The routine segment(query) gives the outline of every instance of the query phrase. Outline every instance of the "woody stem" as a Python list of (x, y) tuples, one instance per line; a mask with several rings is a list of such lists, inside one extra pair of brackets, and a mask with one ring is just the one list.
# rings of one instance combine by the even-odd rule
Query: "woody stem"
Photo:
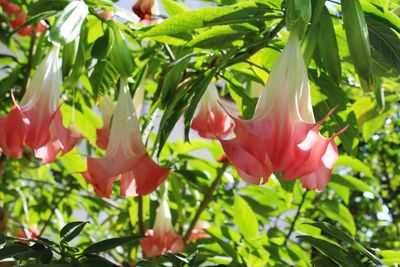
[(184, 240), (187, 241), (190, 236), (202, 213), (205, 209), (212, 198), (214, 192), (221, 180), (224, 173), (229, 165), (229, 161), (225, 159), (222, 166), (218, 169), (217, 174), (215, 179), (208, 190), (195, 215), (191, 222), (189, 227), (184, 237)]
[(310, 191), (308, 190), (307, 190), (303, 193), (301, 201), (299, 205), (295, 216), (288, 233), (285, 238), (285, 240), (283, 244), (283, 246), (287, 246), (286, 245), (291, 235), (294, 230), (295, 225), (299, 217), (301, 210), (302, 207), (305, 201), (307, 194)]
[(139, 230), (142, 235), (146, 234), (145, 233), (145, 230), (143, 214), (143, 201), (142, 196), (138, 196), (137, 201), (138, 199), (138, 218)]

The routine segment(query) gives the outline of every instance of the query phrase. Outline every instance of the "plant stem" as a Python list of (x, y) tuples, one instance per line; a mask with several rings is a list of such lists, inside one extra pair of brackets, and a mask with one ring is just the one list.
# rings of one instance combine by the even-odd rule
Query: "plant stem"
[(50, 223), (52, 218), (55, 213), (55, 211), (62, 201), (71, 193), (73, 189), (71, 188), (67, 190), (64, 193), (53, 206), (51, 209), (51, 212), (48, 218), (44, 224), (44, 226), (42, 228), (38, 237), (41, 237), (45, 230), (48, 226)]
[(145, 235), (145, 231), (143, 215), (143, 201), (142, 196), (138, 196), (138, 216), (139, 230), (142, 235)]
[(28, 57), (27, 66), (26, 64), (26, 69), (23, 82), (23, 88), (25, 92), (26, 90), (32, 67), (33, 55), (34, 48), (36, 39), (36, 35), (38, 24), (33, 24), (32, 27), (32, 32), (30, 42)]
[(199, 219), (202, 213), (205, 209), (210, 201), (212, 197), (214, 192), (222, 178), (223, 175), (229, 165), (229, 161), (225, 160), (222, 165), (217, 172), (216, 178), (215, 179), (208, 190), (195, 215), (184, 237), (184, 240), (187, 241)]
[(287, 246), (286, 245), (294, 229), (296, 223), (300, 214), (301, 210), (302, 207), (306, 199), (307, 193), (310, 191), (308, 190), (307, 190), (303, 193), (301, 201), (298, 207), (296, 214), (292, 223), (289, 231), (285, 238), (285, 240), (283, 244), (283, 246)]

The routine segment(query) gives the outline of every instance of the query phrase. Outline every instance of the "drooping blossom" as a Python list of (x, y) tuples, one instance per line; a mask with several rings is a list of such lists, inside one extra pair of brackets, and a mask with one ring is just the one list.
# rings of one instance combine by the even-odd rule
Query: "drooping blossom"
[[(103, 124), (102, 128), (96, 130), (96, 145), (100, 148), (104, 150), (106, 149), (109, 141), (110, 127), (113, 113), (115, 109), (115, 105), (112, 100), (107, 94), (102, 99), (99, 104), (99, 108), (102, 115)], [(136, 91), (133, 98), (133, 102), (135, 109), (135, 111), (138, 117), (140, 116), (144, 97), (144, 86), (140, 85)]]
[(188, 239), (190, 241), (194, 241), (200, 239), (210, 238), (210, 235), (203, 230), (206, 229), (210, 227), (210, 223), (209, 223), (205, 221), (198, 221)]
[(197, 131), (200, 136), (204, 138), (214, 139), (226, 137), (234, 128), (234, 122), (231, 118), (223, 109), (218, 101), (219, 101), (219, 97), (217, 89), (214, 84), (210, 84), (199, 103), (196, 113), (193, 120), (192, 119), (191, 128)]
[(115, 106), (111, 98), (107, 95), (105, 95), (100, 102), (99, 107), (102, 117), (103, 123), (103, 127), (101, 128), (96, 130), (96, 145), (100, 148), (104, 150), (107, 148), (109, 135), (110, 131), (109, 132), (112, 116), (115, 109)]
[(140, 244), (144, 253), (144, 255), (148, 258), (159, 256), (164, 254), (168, 252), (175, 253), (183, 252), (185, 250), (185, 246), (182, 237), (175, 233), (172, 224), (171, 217), (171, 213), (166, 198), (160, 199), (160, 204), (157, 212), (155, 220), (154, 229), (150, 229), (146, 231), (146, 236), (140, 239)]
[(60, 88), (62, 83), (61, 67), (59, 57), (59, 48), (54, 47), (48, 54), (39, 66), (34, 76), (30, 82), (19, 106), (14, 99), (14, 106), (10, 112), (6, 117), (0, 118), (0, 146), (2, 153), (10, 157), (21, 158), (23, 149), (25, 144), (35, 151), (35, 156), (42, 159), (43, 163), (49, 163), (55, 160), (56, 156), (60, 150), (63, 155), (71, 150), (76, 144), (81, 135), (76, 129), (64, 127), (58, 102), (61, 94)]
[(227, 157), (236, 168), (240, 176), (245, 180), (253, 184), (265, 183), (272, 172), (283, 172), (283, 179), (289, 180), (299, 178), (304, 188), (313, 189), (324, 189), (329, 181), (333, 167), (338, 157), (338, 150), (334, 140), (335, 135), (329, 138), (322, 137), (318, 129), (328, 116), (319, 122), (315, 122), (311, 101), (309, 81), (300, 46), (300, 40), (297, 33), (291, 33), (287, 44), (271, 71), (268, 82), (262, 93), (257, 105), (253, 119), (249, 120), (241, 120), (234, 118), (236, 126), (236, 138), (229, 140), (220, 140)]
[[(3, 9), (6, 14), (13, 16), (13, 17), (9, 22), (11, 27), (15, 29), (19, 27), (27, 21), (27, 15), (25, 11), (24, 11), (18, 6), (14, 4), (7, 0), (0, 0), (0, 5)], [(32, 35), (33, 28), (33, 24), (31, 24), (19, 30), (18, 31), (17, 33), (22, 36), (28, 36)], [(48, 28), (47, 24), (43, 21), (41, 21), (37, 24), (36, 35), (39, 35)]]
[(120, 179), (120, 194), (123, 196), (130, 196), (145, 195), (155, 191), (158, 186), (165, 180), (169, 172), (168, 168), (161, 167), (154, 162), (147, 153), (141, 139), (141, 134), (138, 120), (135, 113), (134, 108), (127, 83), (123, 80), (121, 83), (120, 91), (116, 107), (113, 115), (108, 144), (104, 158), (96, 158), (88, 157), (88, 169), (84, 174), (85, 179), (92, 184), (97, 194), (103, 197), (109, 197), (112, 191), (112, 185), (116, 180)]
[(154, 20), (154, 17), (157, 17), (161, 15), (158, 3), (158, 0), (139, 0), (133, 5), (132, 9), (135, 14), (139, 17), (142, 22), (149, 24), (156, 22), (156, 23), (160, 20)]
[[(26, 229), (25, 227), (25, 229), (21, 227), (18, 231), (16, 237), (26, 239), (36, 239), (40, 236), (40, 232), (36, 225), (35, 224)], [(21, 243), (23, 243), (27, 244), (29, 242), (27, 241), (21, 241)]]

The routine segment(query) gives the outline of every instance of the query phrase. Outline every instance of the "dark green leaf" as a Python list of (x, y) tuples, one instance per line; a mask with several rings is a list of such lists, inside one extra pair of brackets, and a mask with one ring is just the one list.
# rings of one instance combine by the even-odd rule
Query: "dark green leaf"
[(322, 253), (326, 255), (331, 259), (340, 265), (343, 266), (351, 267), (356, 266), (361, 266), (363, 265), (359, 262), (346, 251), (340, 247), (332, 243), (322, 239), (317, 238), (310, 236), (302, 235), (304, 236), (296, 236), (299, 238), (305, 241), (318, 250)]
[(335, 237), (340, 240), (348, 243), (354, 248), (361, 253), (369, 258), (373, 263), (377, 264), (382, 265), (383, 263), (377, 256), (369, 251), (352, 237), (345, 232), (338, 228), (330, 224), (323, 222), (319, 222), (321, 223), (307, 223), (309, 224), (320, 229), (325, 232)]
[(135, 241), (141, 237), (141, 235), (133, 235), (133, 236), (117, 238), (113, 238), (101, 241), (90, 246), (83, 251), (86, 253), (96, 253), (106, 251), (125, 244)]
[(90, 77), (89, 77), (92, 88), (93, 88), (94, 98), (97, 99), (103, 95), (113, 87), (114, 87), (117, 81), (119, 76), (114, 67), (107, 61), (99, 61), (96, 65)]
[(0, 260), (13, 257), (18, 258), (21, 254), (23, 257), (24, 253), (31, 253), (34, 251), (27, 246), (20, 244), (11, 244), (13, 245), (6, 246), (1, 249), (0, 250)]
[(39, 1), (34, 2), (29, 6), (28, 15), (31, 16), (38, 15), (38, 14), (49, 11), (60, 11), (62, 10), (68, 5), (69, 1), (67, 0), (41, 0)]
[(60, 233), (60, 237), (62, 241), (68, 242), (75, 238), (83, 229), (88, 222), (76, 221), (78, 222), (72, 222), (67, 224), (61, 229)]
[(329, 75), (335, 83), (340, 83), (341, 79), (341, 64), (339, 56), (338, 46), (334, 28), (328, 9), (324, 7), (321, 17), (320, 22), (320, 31), (318, 36), (318, 40), (319, 50), (325, 70), (327, 71)]
[(108, 56), (113, 45), (113, 36), (109, 28), (107, 28), (103, 36), (97, 39), (94, 44), (92, 49), (92, 53), (91, 53), (94, 58), (101, 59), (99, 60), (104, 59)]

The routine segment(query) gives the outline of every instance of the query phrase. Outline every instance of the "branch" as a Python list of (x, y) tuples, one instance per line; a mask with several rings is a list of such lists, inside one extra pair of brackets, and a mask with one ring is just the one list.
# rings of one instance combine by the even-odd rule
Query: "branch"
[(223, 175), (229, 165), (229, 161), (225, 160), (222, 166), (221, 166), (217, 172), (217, 175), (215, 179), (208, 190), (195, 215), (184, 237), (184, 240), (187, 241), (191, 233), (198, 221), (202, 213), (205, 209), (210, 201), (212, 197), (214, 192), (222, 178)]
[(300, 214), (301, 210), (302, 207), (305, 201), (307, 194), (310, 191), (308, 190), (307, 190), (303, 193), (301, 201), (298, 207), (296, 214), (292, 223), (289, 231), (285, 238), (285, 240), (283, 244), (283, 246), (287, 246), (286, 245), (294, 229), (296, 223)]
[(138, 219), (139, 229), (140, 233), (144, 236), (145, 234), (145, 230), (143, 214), (143, 201), (142, 196), (138, 196), (137, 201), (138, 199)]

